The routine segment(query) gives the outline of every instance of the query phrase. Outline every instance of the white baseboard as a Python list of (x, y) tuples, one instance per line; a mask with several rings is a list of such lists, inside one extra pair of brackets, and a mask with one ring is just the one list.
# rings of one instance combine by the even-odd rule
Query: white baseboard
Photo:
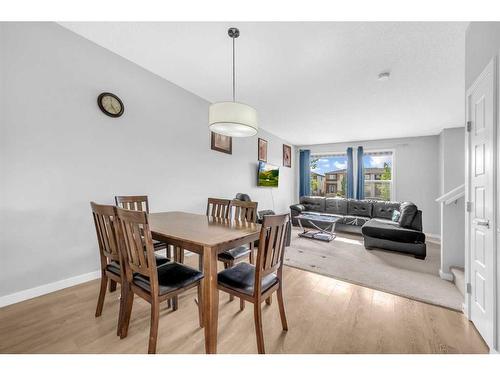
[(440, 234), (426, 233), (425, 232), (426, 240), (427, 242), (431, 242), (433, 243), (440, 244), (441, 242), (441, 238)]
[(445, 272), (443, 272), (440, 268), (439, 273), (440, 278), (449, 281), (453, 281), (454, 279), (454, 278), (453, 274)]
[(6, 306), (20, 302), (43, 295), (63, 289), (89, 281), (100, 278), (101, 274), (100, 270), (88, 273), (66, 279), (43, 285), (33, 288), (24, 290), (11, 294), (0, 297), (0, 307)]

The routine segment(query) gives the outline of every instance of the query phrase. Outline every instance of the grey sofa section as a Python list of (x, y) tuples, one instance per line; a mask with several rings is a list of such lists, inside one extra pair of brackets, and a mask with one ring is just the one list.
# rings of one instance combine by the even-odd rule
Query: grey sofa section
[[(298, 225), (297, 216), (304, 212), (318, 212), (324, 215), (339, 217), (341, 219), (336, 223), (335, 230), (361, 234), (364, 236), (365, 248), (369, 249), (376, 248), (413, 254), (416, 258), (424, 259), (426, 255), (425, 235), (422, 231), (422, 213), (412, 202), (392, 202), (348, 199), (342, 198), (308, 197), (301, 197), (299, 204), (290, 206), (293, 225)], [(401, 215), (398, 222), (391, 221), (395, 210), (400, 211)], [(323, 228), (328, 225), (320, 222), (313, 222), (318, 226)], [(310, 226), (307, 222), (303, 221), (302, 226)]]

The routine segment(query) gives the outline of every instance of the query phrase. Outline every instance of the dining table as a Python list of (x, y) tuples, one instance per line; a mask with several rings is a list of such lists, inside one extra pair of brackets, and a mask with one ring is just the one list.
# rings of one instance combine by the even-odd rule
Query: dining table
[(153, 239), (161, 241), (173, 246), (199, 254), (201, 258), (200, 264), (204, 277), (201, 282), (202, 286), (203, 323), (205, 336), (205, 349), (207, 354), (215, 354), (217, 350), (217, 342), (219, 293), (217, 284), (218, 260), (218, 254), (227, 250), (251, 243), (259, 239), (261, 224), (245, 221), (211, 217), (204, 215), (175, 211), (173, 212), (162, 212), (149, 214), (148, 219)]

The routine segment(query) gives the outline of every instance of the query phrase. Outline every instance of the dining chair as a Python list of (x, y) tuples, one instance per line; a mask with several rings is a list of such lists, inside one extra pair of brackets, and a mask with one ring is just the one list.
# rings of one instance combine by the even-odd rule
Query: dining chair
[(224, 219), (229, 219), (230, 211), (229, 207), (232, 200), (224, 199), (212, 198), (208, 198), (206, 214), (208, 217)]
[[(148, 196), (144, 195), (138, 196), (115, 196), (115, 200), (116, 206), (124, 209), (138, 211), (143, 211), (149, 214), (149, 207)], [(153, 240), (154, 247), (155, 251), (166, 250), (166, 256), (170, 259), (172, 256), (171, 250), (169, 245), (161, 241)]]
[(196, 270), (174, 261), (169, 262), (157, 267), (151, 233), (146, 212), (116, 208), (124, 244), (124, 250), (122, 254), (125, 266), (125, 275), (127, 288), (125, 294), (120, 337), (124, 338), (128, 335), (128, 331), (135, 294), (151, 304), (151, 317), (148, 353), (154, 354), (156, 350), (159, 321), (159, 306), (161, 302), (174, 298), (183, 292), (194, 287), (198, 287), (198, 299), (199, 325), (203, 328), (201, 280), (204, 274)]
[(265, 353), (262, 325), (261, 303), (276, 291), (283, 331), (288, 330), (283, 297), (283, 263), (286, 231), (289, 224), (289, 214), (264, 216), (259, 239), (259, 248), (257, 254), (255, 266), (245, 262), (240, 262), (233, 267), (221, 271), (218, 275), (218, 289), (233, 295), (254, 304), (254, 316), (258, 351), (259, 355)]
[[(117, 327), (117, 334), (119, 334), (122, 314), (122, 307), (124, 300), (123, 289), (123, 285), (126, 281), (124, 270), (122, 266), (122, 255), (121, 247), (123, 246), (120, 227), (118, 223), (116, 212), (116, 207), (109, 205), (101, 205), (91, 201), (91, 208), (95, 225), (99, 249), (101, 268), (101, 280), (97, 306), (95, 316), (97, 317), (101, 316), (105, 298), (108, 281), (109, 279), (110, 285), (110, 292), (116, 291), (116, 283), (121, 284), (120, 309)], [(166, 257), (155, 253), (156, 264), (161, 265), (169, 261)], [(111, 284), (115, 284), (112, 289)]]
[[(119, 249), (119, 238), (116, 214), (114, 206), (104, 205), (100, 205), (94, 202), (90, 202), (97, 236), (100, 257), (101, 275), (100, 290), (95, 314), (95, 318), (101, 316), (102, 312), (108, 283), (110, 280), (110, 292), (114, 292), (117, 283), (124, 284), (125, 277), (121, 265), (121, 257)], [(120, 307), (117, 328), (117, 334), (119, 333), (122, 310)], [(120, 302), (121, 307), (123, 300), (123, 295), (121, 295)]]
[[(208, 198), (207, 203), (206, 214), (209, 218), (222, 219), (230, 219), (230, 207), (231, 200), (227, 199), (212, 198)], [(199, 256), (199, 267), (200, 271), (203, 270), (203, 259), (201, 253)]]
[[(257, 210), (258, 202), (232, 200), (229, 207), (230, 215), (234, 220), (245, 221), (255, 223), (257, 219)], [(225, 269), (232, 267), (236, 262), (248, 257), (251, 264), (253, 264), (253, 252), (254, 244), (250, 242), (250, 244), (237, 247), (223, 252), (218, 255), (218, 260), (223, 262)], [(234, 300), (234, 296), (230, 293), (229, 299), (230, 301)], [(240, 303), (244, 304), (243, 299)]]

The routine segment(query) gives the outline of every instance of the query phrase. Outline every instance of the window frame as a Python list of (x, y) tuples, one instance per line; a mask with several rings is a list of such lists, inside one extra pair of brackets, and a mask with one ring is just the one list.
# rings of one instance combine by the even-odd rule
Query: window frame
[[(343, 152), (325, 152), (315, 153), (311, 152), (310, 154), (310, 158), (318, 158), (339, 157), (345, 157), (347, 160), (347, 152), (345, 151)], [(340, 180), (337, 178), (333, 179), (333, 175), (332, 178), (328, 178), (326, 174), (325, 175), (325, 191), (323, 197), (326, 197), (326, 194), (335, 194), (338, 192), (329, 192), (328, 189), (328, 185), (327, 183), (328, 181), (337, 183)], [(311, 189), (311, 193), (312, 195), (312, 191)], [(312, 173), (311, 169), (310, 172)]]
[[(392, 161), (390, 187), (390, 201), (397, 201), (395, 184), (396, 178), (396, 167), (395, 169), (396, 161), (396, 150), (389, 148), (382, 148), (378, 149), (364, 149), (363, 156), (368, 155), (372, 153), (389, 152), (392, 154)], [(370, 180), (364, 179), (364, 185), (368, 182), (372, 182), (376, 183), (384, 180), (368, 179)], [(360, 167), (356, 165), (356, 170)], [(364, 169), (364, 164), (363, 167)], [(364, 172), (363, 175), (364, 177)]]

